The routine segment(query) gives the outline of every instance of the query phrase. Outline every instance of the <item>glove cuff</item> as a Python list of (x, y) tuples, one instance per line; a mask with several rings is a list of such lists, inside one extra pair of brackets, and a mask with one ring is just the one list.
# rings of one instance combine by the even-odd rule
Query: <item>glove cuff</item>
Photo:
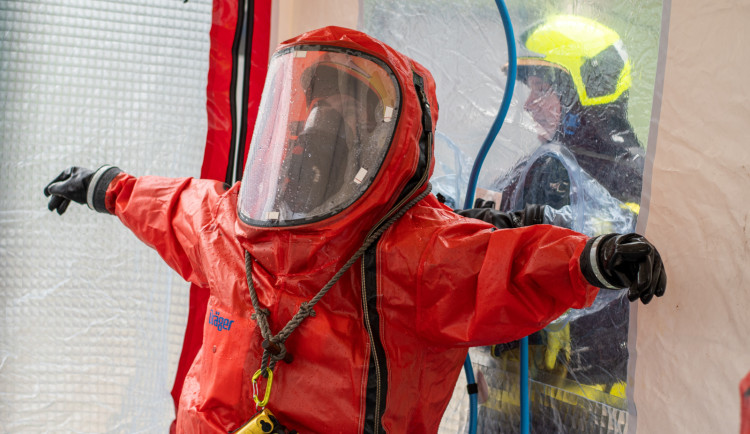
[(615, 286), (605, 277), (607, 273), (604, 269), (599, 259), (599, 248), (609, 239), (618, 234), (608, 234), (589, 239), (580, 257), (580, 267), (583, 275), (590, 284), (597, 287), (618, 290), (622, 288)]
[(87, 190), (87, 203), (90, 209), (94, 210), (101, 213), (109, 213), (105, 205), (105, 198), (108, 187), (111, 182), (121, 171), (119, 168), (109, 165), (104, 165), (95, 172), (91, 180)]
[(546, 205), (530, 204), (525, 207), (524, 212), (522, 226), (529, 226), (536, 225), (544, 223), (545, 215)]

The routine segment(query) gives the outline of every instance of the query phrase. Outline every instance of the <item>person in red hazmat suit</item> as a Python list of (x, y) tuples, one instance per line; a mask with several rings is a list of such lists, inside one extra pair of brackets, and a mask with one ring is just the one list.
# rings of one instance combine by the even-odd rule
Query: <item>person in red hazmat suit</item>
[(599, 287), (628, 288), (631, 299), (646, 302), (665, 293), (666, 277), (657, 250), (641, 236), (612, 234), (592, 239), (567, 229), (543, 225), (497, 231), (490, 223), (457, 215), (430, 194), (429, 178), (433, 167), (433, 133), (438, 111), (433, 78), (424, 67), (381, 42), (358, 31), (328, 26), (282, 43), (272, 57), (243, 180), (234, 186), (189, 178), (135, 177), (108, 165), (93, 171), (77, 167), (68, 168), (45, 188), (50, 210), (64, 211), (71, 200), (116, 216), (188, 281), (211, 288), (202, 346), (184, 382), (175, 429), (185, 433), (224, 433), (245, 428), (272, 413), (274, 423), (299, 432), (436, 432), (469, 347), (515, 340), (540, 329), (568, 309), (584, 307), (594, 299)]

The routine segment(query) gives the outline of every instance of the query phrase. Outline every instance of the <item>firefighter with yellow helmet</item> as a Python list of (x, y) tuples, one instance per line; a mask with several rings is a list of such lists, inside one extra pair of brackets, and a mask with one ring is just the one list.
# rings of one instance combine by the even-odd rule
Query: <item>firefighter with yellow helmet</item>
[[(562, 15), (550, 18), (527, 29), (521, 36), (522, 46), (518, 61), (518, 78), (528, 86), (530, 91), (524, 107), (538, 124), (540, 138), (546, 142), (558, 142), (571, 151), (581, 169), (595, 179), (614, 197), (624, 203), (635, 204), (640, 202), (644, 152), (627, 118), (628, 92), (631, 86), (632, 65), (620, 36), (605, 25), (581, 16)], [(605, 385), (607, 391), (625, 380), (627, 375), (627, 342), (628, 304), (622, 300), (615, 300), (602, 310), (582, 317), (570, 323), (570, 330), (564, 330), (573, 351), (562, 346), (561, 351), (553, 351), (559, 363), (554, 363), (548, 353), (545, 364), (547, 369), (560, 364), (580, 383)], [(569, 193), (564, 183), (554, 178), (560, 166), (548, 160), (537, 164), (547, 165), (546, 172), (555, 193), (559, 192), (568, 200)], [(546, 340), (556, 342), (556, 333), (547, 333)], [(618, 342), (612, 342), (614, 336)]]
[[(598, 182), (614, 197), (624, 203), (639, 204), (644, 163), (644, 150), (627, 118), (628, 92), (631, 86), (632, 65), (621, 39), (615, 31), (590, 19), (578, 16), (556, 16), (531, 27), (522, 34), (518, 60), (518, 79), (527, 85), (530, 92), (523, 106), (536, 122), (538, 135), (542, 142), (558, 142), (572, 152), (581, 168)], [(570, 183), (562, 182), (552, 183), (560, 197), (568, 196)]]
[[(520, 35), (517, 77), (530, 91), (523, 106), (535, 121), (541, 149), (560, 149), (564, 153), (537, 152), (493, 186), (502, 192), (499, 208), (504, 211), (519, 210), (523, 218), (506, 225), (496, 216), (504, 214), (487, 208), (460, 211), (465, 215), (488, 221), (499, 227), (544, 223), (571, 227), (572, 221), (561, 222), (573, 206), (573, 197), (587, 197), (586, 214), (599, 214), (593, 209), (602, 206), (613, 207), (630, 216), (628, 224), (633, 224), (640, 200), (644, 162), (644, 150), (627, 118), (627, 105), (633, 67), (620, 37), (614, 30), (585, 17), (564, 15), (551, 17), (529, 28)], [(602, 307), (593, 312), (583, 313), (530, 336), (532, 373), (544, 371), (559, 378), (557, 385), (589, 399), (611, 401), (611, 397), (623, 398), (627, 369), (628, 302), (624, 298), (602, 301)], [(571, 186), (577, 185), (570, 167), (571, 160), (585, 174), (584, 179), (593, 179), (599, 188), (582, 193)], [(505, 359), (514, 357), (517, 342), (493, 346), (492, 354)], [(593, 205), (590, 196), (596, 191), (609, 197)], [(494, 206), (479, 199), (474, 206)], [(548, 374), (545, 381), (554, 381)]]

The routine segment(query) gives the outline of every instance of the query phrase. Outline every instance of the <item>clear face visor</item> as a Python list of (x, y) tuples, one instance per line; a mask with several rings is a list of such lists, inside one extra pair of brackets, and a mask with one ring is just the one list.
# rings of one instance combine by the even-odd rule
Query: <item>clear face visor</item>
[(289, 226), (317, 221), (340, 212), (362, 196), (374, 179), (390, 147), (400, 107), (399, 89), (394, 74), (384, 63), (368, 55), (334, 47), (300, 46), (277, 53), (271, 61), (242, 182), (238, 204), (239, 217), (248, 224), (264, 226)]

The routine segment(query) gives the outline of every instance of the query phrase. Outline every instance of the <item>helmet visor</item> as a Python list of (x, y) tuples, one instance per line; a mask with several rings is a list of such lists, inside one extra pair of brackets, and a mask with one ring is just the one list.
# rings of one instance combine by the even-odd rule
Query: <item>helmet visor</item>
[(264, 226), (285, 226), (309, 223), (336, 214), (356, 201), (372, 183), (389, 149), (398, 116), (400, 96), (396, 79), (389, 67), (377, 59), (360, 52), (333, 47), (313, 46), (297, 46), (278, 52), (271, 61), (243, 179), (238, 205), (239, 217), (248, 224)]

